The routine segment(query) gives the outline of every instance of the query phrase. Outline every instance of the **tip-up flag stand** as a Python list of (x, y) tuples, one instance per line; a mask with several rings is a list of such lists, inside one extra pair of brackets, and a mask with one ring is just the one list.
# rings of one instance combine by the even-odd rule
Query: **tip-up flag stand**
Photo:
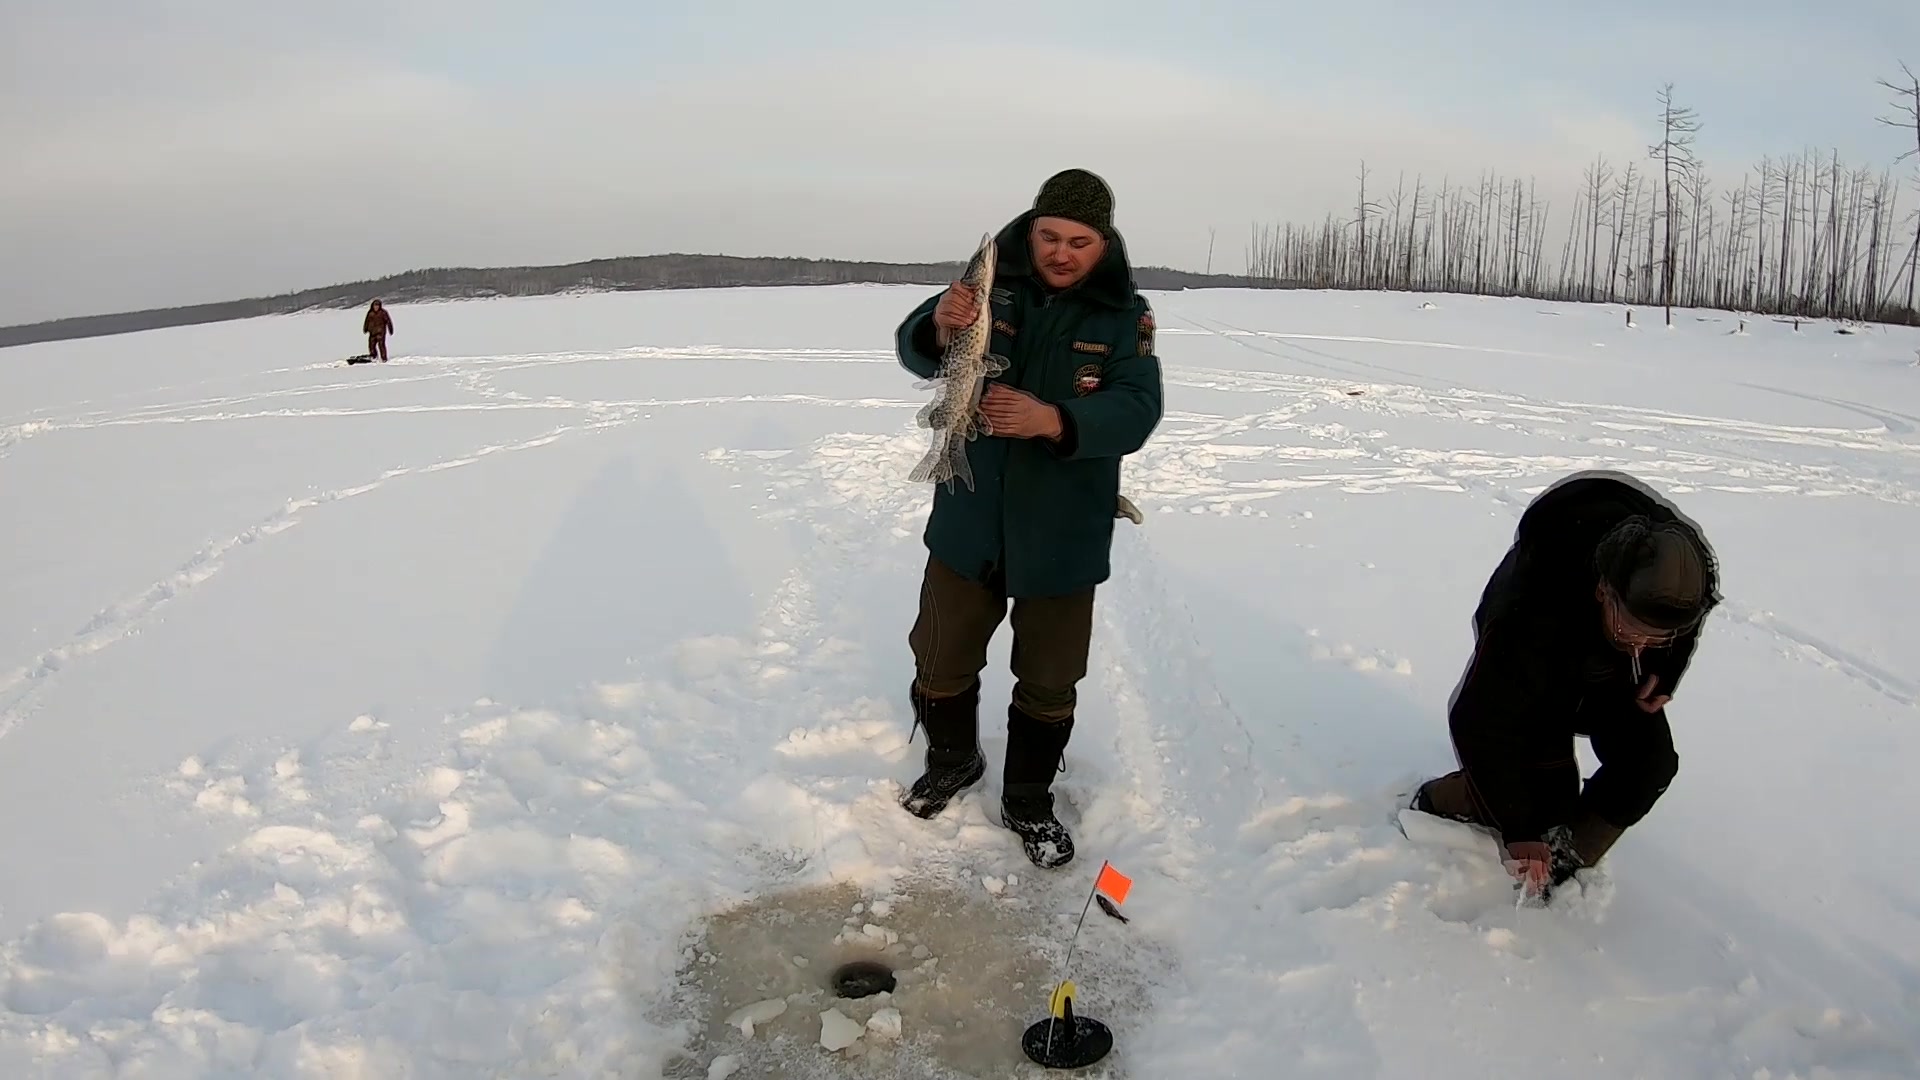
[[(1023, 1050), (1031, 1060), (1049, 1069), (1081, 1068), (1098, 1062), (1112, 1050), (1113, 1038), (1111, 1030), (1099, 1020), (1075, 1014), (1072, 1003), (1077, 990), (1072, 981), (1064, 977), (1050, 998), (1048, 1018), (1034, 1023), (1025, 1031), (1022, 1041)], [(1106, 913), (1125, 922), (1118, 910), (1130, 891), (1133, 881), (1104, 862), (1077, 924), (1063, 968), (1069, 971), (1074, 948), (1087, 913), (1097, 894)]]

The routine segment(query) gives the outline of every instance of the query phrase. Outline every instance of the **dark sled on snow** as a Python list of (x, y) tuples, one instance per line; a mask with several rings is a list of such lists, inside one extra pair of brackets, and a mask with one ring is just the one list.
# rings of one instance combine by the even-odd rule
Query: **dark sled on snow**
[(350, 356), (345, 361), (348, 365), (363, 364), (371, 362), (376, 358), (370, 355)]

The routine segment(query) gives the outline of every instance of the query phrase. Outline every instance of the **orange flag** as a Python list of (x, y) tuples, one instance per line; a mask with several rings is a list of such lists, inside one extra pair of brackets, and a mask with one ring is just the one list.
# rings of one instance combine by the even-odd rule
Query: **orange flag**
[(1115, 869), (1110, 864), (1104, 863), (1096, 882), (1096, 890), (1109, 898), (1117, 905), (1123, 905), (1131, 889), (1132, 880)]

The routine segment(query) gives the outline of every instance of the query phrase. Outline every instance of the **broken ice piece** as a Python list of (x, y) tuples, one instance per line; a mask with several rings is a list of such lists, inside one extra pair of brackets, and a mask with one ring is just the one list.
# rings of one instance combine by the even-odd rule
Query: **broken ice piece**
[(1005, 886), (1002, 880), (993, 876), (989, 875), (982, 878), (983, 885), (990, 894), (997, 895), (1001, 894)]
[(820, 1045), (830, 1051), (839, 1051), (854, 1044), (862, 1036), (863, 1027), (843, 1014), (836, 1008), (832, 1008), (819, 1014), (821, 1024)]
[(728, 1016), (725, 1021), (728, 1025), (739, 1028), (746, 1037), (751, 1038), (754, 1034), (754, 1027), (759, 1024), (764, 1024), (782, 1015), (787, 1010), (787, 1001), (783, 998), (772, 998), (750, 1004), (739, 1009)]
[(792, 962), (796, 967), (803, 968), (807, 967), (810, 962), (806, 957), (797, 955), (792, 958)]
[(876, 1011), (867, 1022), (866, 1027), (875, 1037), (890, 1040), (898, 1040), (902, 1033), (902, 1019), (898, 1008), (886, 1007)]
[(889, 915), (891, 911), (891, 906), (889, 902), (882, 900), (873, 902), (870, 910), (874, 916), (883, 918)]
[(739, 1067), (739, 1059), (733, 1055), (722, 1055), (715, 1058), (709, 1066), (707, 1074), (708, 1080), (725, 1080), (736, 1072)]
[(912, 957), (916, 960), (924, 960), (931, 956), (931, 952), (929, 948), (923, 944), (914, 946), (911, 953)]

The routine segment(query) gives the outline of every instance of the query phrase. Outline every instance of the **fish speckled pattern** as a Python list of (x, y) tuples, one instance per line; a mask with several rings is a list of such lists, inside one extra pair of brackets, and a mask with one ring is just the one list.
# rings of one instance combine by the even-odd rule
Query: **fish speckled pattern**
[(981, 434), (992, 434), (989, 422), (976, 411), (988, 380), (1006, 371), (1008, 360), (988, 353), (992, 330), (991, 296), (998, 249), (991, 234), (986, 234), (960, 280), (973, 289), (980, 304), (973, 322), (955, 333), (944, 350), (937, 376), (919, 385), (936, 388), (936, 395), (917, 413), (917, 425), (935, 432), (929, 451), (910, 473), (911, 482), (945, 483), (951, 492), (956, 477), (971, 491), (975, 487), (967, 453), (968, 444)]

